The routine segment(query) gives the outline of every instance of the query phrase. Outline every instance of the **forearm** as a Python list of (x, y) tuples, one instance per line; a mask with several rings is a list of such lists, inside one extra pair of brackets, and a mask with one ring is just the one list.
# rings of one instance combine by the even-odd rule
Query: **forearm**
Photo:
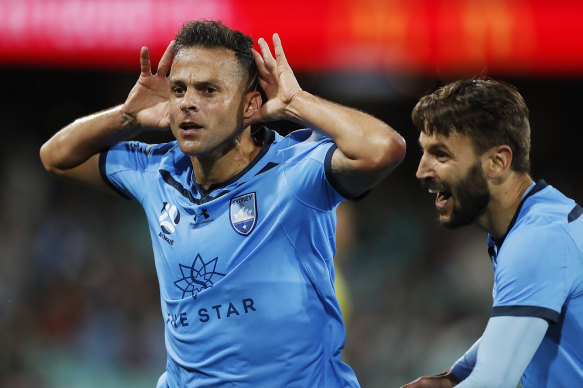
[(363, 112), (328, 101), (301, 90), (286, 109), (288, 114), (295, 120), (318, 128), (329, 135), (347, 158), (358, 163), (357, 168), (364, 170), (386, 169), (397, 165), (404, 159), (405, 150), (405, 141), (398, 133), (385, 123)]
[(122, 113), (120, 105), (76, 120), (59, 131), (41, 147), (40, 154), (43, 165), (49, 171), (67, 170), (78, 166), (94, 155), (111, 146), (136, 134), (141, 130), (132, 118)]
[(548, 327), (548, 323), (541, 318), (529, 317), (519, 317), (504, 316), (490, 318), (488, 324), (477, 349), (475, 364), (470, 374), (457, 386), (461, 388), (480, 387), (514, 387), (517, 383), (539, 346)]
[(478, 350), (481, 340), (481, 338), (476, 341), (466, 353), (459, 359), (455, 363), (451, 368), (451, 372), (460, 380), (464, 380), (472, 371), (476, 363)]

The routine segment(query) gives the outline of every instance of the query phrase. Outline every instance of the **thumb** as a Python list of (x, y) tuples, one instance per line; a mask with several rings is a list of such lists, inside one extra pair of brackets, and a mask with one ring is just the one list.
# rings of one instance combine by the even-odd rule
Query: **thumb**
[(166, 128), (170, 126), (170, 120), (168, 114), (166, 113), (161, 119), (159, 122), (159, 128)]

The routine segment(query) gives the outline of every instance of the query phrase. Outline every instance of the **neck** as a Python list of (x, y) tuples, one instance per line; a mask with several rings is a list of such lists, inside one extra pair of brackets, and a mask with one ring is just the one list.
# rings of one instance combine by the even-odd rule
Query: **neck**
[(247, 128), (238, 136), (234, 138), (227, 146), (215, 151), (211, 154), (202, 156), (191, 156), (194, 172), (197, 182), (207, 190), (213, 184), (224, 182), (237, 174), (247, 167), (259, 153), (261, 146), (256, 144), (250, 133), (250, 128)]
[(491, 198), (486, 211), (484, 215), (478, 220), (477, 225), (489, 233), (496, 240), (501, 239), (506, 233), (521, 201), (523, 195), (533, 181), (531, 177), (525, 173), (517, 173), (510, 171), (507, 177), (500, 178), (498, 182), (488, 184), (490, 187)]

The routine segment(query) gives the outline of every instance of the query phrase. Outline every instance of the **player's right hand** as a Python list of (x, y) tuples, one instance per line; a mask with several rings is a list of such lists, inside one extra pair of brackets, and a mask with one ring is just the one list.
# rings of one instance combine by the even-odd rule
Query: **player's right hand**
[(152, 74), (148, 48), (144, 46), (141, 50), (140, 55), (140, 61), (141, 73), (137, 82), (130, 92), (122, 108), (123, 113), (127, 118), (144, 127), (164, 128), (169, 126), (168, 108), (168, 104), (170, 92), (169, 82), (167, 76), (171, 66), (175, 41), (171, 41), (161, 59), (158, 66), (156, 74)]

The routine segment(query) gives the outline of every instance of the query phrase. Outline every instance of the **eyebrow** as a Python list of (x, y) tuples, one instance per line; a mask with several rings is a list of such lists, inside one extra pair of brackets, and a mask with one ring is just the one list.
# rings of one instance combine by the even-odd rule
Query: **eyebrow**
[[(200, 80), (194, 81), (194, 86), (197, 86), (211, 84), (215, 84), (219, 85), (223, 83), (218, 79), (216, 79), (212, 78), (214, 79)], [(169, 82), (172, 84), (176, 84), (180, 83), (185, 84), (188, 83), (182, 79), (170, 78), (169, 77)]]
[(224, 83), (217, 79), (213, 79), (203, 80), (194, 81), (192, 84), (184, 81), (185, 80), (180, 79), (168, 80), (171, 87), (177, 86), (180, 87), (191, 87), (195, 90), (201, 90), (208, 87), (212, 87), (220, 91), (227, 89)]
[(443, 143), (441, 142), (431, 144), (426, 148), (423, 147), (421, 143), (418, 138), (418, 144), (420, 148), (430, 152), (434, 152), (440, 150), (447, 151), (445, 152), (451, 153), (453, 152)]

